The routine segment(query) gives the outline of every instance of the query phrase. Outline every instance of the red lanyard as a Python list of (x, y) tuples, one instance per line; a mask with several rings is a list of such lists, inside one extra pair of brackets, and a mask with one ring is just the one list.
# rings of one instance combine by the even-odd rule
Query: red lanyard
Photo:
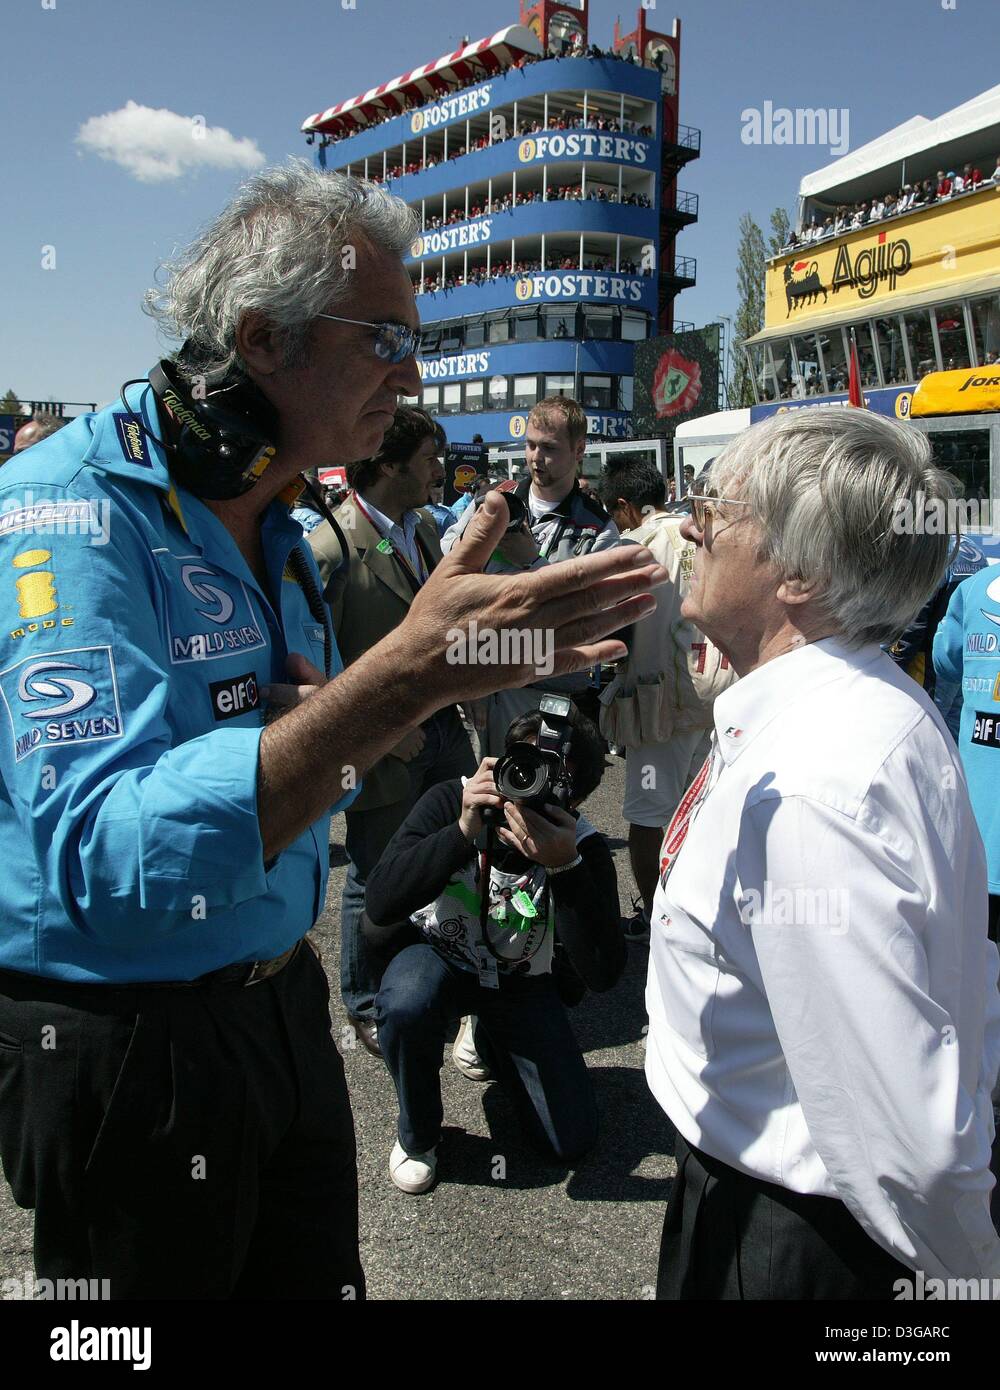
[[(414, 537), (414, 547), (420, 562), (420, 570), (415, 569), (413, 564), (407, 555), (402, 551), (390, 537), (382, 535), (382, 540), (387, 544), (393, 555), (405, 568), (409, 576), (413, 578), (418, 588), (426, 581), (428, 574), (422, 571), (426, 568), (423, 562), (419, 542), (415, 532)], [(356, 490), (350, 493), (356, 505), (372, 526), (381, 536), (381, 532)]]

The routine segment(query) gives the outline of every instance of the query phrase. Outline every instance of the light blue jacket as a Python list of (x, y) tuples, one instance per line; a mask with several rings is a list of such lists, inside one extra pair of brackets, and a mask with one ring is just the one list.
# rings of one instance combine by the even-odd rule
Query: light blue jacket
[(933, 641), (933, 664), (939, 680), (961, 685), (963, 704), (958, 745), (979, 830), (986, 849), (990, 894), (1000, 894), (1000, 683), (1000, 566), (990, 565), (957, 584)]
[[(258, 747), (262, 732), (261, 686), (286, 679), (286, 656), (294, 650), (323, 669), (324, 633), (286, 562), (296, 544), (321, 588), (309, 547), (283, 502), (274, 501), (263, 516), (262, 541), (272, 592), (280, 597), (280, 614), (273, 610), (227, 530), (203, 502), (170, 481), (162, 451), (138, 428), (137, 413), (155, 436), (163, 437), (151, 388), (131, 387), (128, 413), (120, 403), (83, 417), (19, 455), (0, 470), (0, 854), (3, 867), (0, 967), (65, 980), (145, 981), (190, 979), (230, 963), (275, 957), (301, 938), (322, 911), (328, 872), (328, 814), (266, 866), (256, 808)], [(334, 643), (333, 675), (343, 669)], [(333, 809), (350, 804), (352, 790)]]

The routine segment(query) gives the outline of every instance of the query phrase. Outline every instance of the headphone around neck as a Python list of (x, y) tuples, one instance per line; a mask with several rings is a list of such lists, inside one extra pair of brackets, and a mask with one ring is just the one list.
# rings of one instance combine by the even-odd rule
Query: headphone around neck
[[(205, 372), (191, 380), (179, 368), (179, 362), (197, 368), (197, 360), (186, 342), (175, 361), (164, 359), (152, 366), (148, 379), (159, 405), (169, 411), (180, 432), (175, 443), (158, 439), (144, 426), (139, 425), (168, 454), (170, 472), (183, 487), (204, 500), (226, 500), (242, 495), (255, 485), (274, 457), (278, 426), (277, 412), (260, 390), (248, 379), (238, 372)], [(122, 387), (122, 400), (128, 384)]]

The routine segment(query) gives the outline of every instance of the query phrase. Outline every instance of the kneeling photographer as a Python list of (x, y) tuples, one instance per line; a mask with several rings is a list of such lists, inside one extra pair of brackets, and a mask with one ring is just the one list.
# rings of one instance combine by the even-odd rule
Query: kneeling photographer
[(538, 711), (521, 716), (508, 728), (504, 758), (485, 758), (473, 778), (442, 783), (427, 792), (408, 815), (368, 880), (365, 931), (374, 945), (399, 951), (384, 974), (375, 1007), (383, 1053), (396, 1087), (400, 1110), (397, 1142), (390, 1157), (390, 1177), (401, 1190), (417, 1194), (434, 1184), (443, 1113), (439, 1075), (448, 1025), (471, 1014), (478, 1020), (474, 1045), (495, 1078), (507, 1088), (530, 1138), (561, 1161), (573, 1162), (594, 1145), (598, 1118), (592, 1086), (562, 1000), (583, 985), (600, 992), (617, 983), (627, 958), (620, 929), (616, 873), (607, 840), (574, 809), (599, 785), (605, 767), (603, 745), (596, 728), (563, 697), (549, 696)]

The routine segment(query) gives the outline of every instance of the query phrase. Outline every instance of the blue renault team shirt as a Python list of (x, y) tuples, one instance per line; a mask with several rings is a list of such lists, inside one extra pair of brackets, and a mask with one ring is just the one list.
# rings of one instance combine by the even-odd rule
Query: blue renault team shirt
[(991, 565), (961, 582), (955, 589), (933, 643), (933, 663), (940, 680), (961, 684), (963, 705), (958, 744), (977, 821), (987, 854), (989, 892), (1000, 895), (1000, 690), (1000, 568)]
[[(329, 813), (265, 865), (256, 805), (263, 685), (287, 680), (286, 657), (296, 651), (323, 669), (324, 634), (287, 562), (296, 544), (322, 591), (310, 550), (283, 502), (273, 501), (262, 518), (262, 543), (276, 612), (218, 517), (186, 489), (172, 486), (163, 453), (138, 424), (163, 437), (151, 387), (131, 387), (127, 402), (79, 418), (0, 469), (0, 755), (1, 967), (67, 981), (184, 981), (229, 964), (278, 956), (304, 935), (321, 912), (327, 883)], [(342, 809), (358, 794), (353, 789), (330, 810)], [(334, 644), (333, 675), (343, 668)]]

